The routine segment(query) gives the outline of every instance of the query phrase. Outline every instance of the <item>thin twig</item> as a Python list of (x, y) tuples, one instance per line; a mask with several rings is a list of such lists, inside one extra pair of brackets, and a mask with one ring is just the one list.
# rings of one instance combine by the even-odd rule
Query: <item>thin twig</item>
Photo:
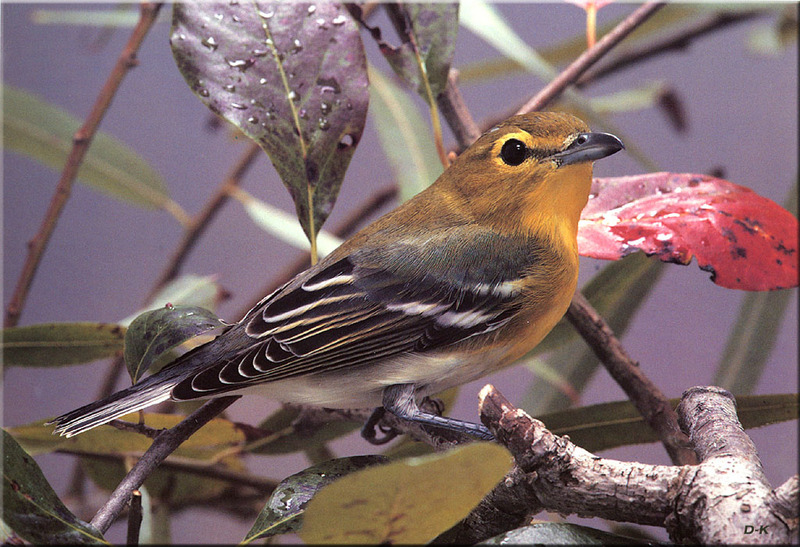
[(143, 2), (140, 7), (140, 18), (106, 82), (101, 90), (89, 115), (82, 126), (74, 135), (72, 148), (66, 162), (50, 204), (37, 234), (29, 241), (27, 257), (13, 294), (6, 309), (4, 327), (12, 327), (17, 325), (30, 288), (44, 252), (48, 244), (63, 209), (70, 196), (72, 185), (92, 140), (122, 81), (129, 71), (138, 64), (137, 52), (143, 40), (155, 21), (162, 4)]
[(664, 6), (665, 2), (655, 2), (651, 1), (641, 6), (609, 32), (591, 48), (586, 51), (581, 55), (535, 96), (519, 109), (518, 114), (541, 110), (549, 103), (560, 94), (571, 84), (575, 83), (584, 72), (623, 39), (657, 11)]
[(142, 509), (142, 493), (138, 490), (133, 490), (130, 502), (130, 508), (128, 516), (128, 522), (126, 544), (135, 546), (139, 544), (140, 529), (143, 518)]
[(147, 477), (183, 442), (191, 435), (237, 400), (240, 396), (224, 396), (209, 401), (187, 417), (174, 427), (162, 433), (152, 444), (149, 448), (120, 483), (105, 504), (97, 513), (90, 523), (104, 534), (110, 526), (114, 520), (123, 510), (134, 490), (139, 488)]
[(746, 21), (765, 14), (763, 10), (716, 13), (694, 22), (687, 26), (668, 36), (660, 38), (636, 48), (631, 48), (605, 63), (594, 67), (586, 71), (575, 83), (576, 87), (583, 87), (601, 78), (644, 60), (673, 51), (686, 49), (694, 39), (733, 24)]
[(677, 465), (684, 465), (698, 463), (695, 454), (688, 446), (688, 440), (678, 426), (677, 415), (666, 397), (650, 379), (644, 374), (635, 361), (630, 358), (611, 328), (580, 292), (576, 291), (566, 316), (598, 357), (613, 378), (622, 388), (649, 425), (659, 436), (673, 462)]
[(251, 142), (245, 151), (234, 165), (231, 171), (216, 192), (201, 211), (193, 218), (184, 233), (182, 240), (165, 268), (145, 300), (150, 301), (159, 290), (176, 276), (187, 256), (223, 205), (230, 199), (230, 189), (239, 185), (246, 172), (260, 155), (261, 149), (256, 142)]

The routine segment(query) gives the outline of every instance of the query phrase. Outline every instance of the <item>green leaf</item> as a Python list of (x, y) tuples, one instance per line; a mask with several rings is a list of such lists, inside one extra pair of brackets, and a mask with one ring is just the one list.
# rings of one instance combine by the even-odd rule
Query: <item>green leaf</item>
[(169, 306), (145, 312), (132, 321), (125, 335), (125, 345), (124, 354), (126, 366), (133, 382), (136, 383), (142, 375), (156, 363), (161, 363), (166, 359), (173, 359), (171, 350), (190, 339), (225, 325), (222, 321), (209, 311), (198, 307)]
[(7, 366), (50, 367), (71, 365), (89, 362), (113, 356), (122, 349), (126, 328), (116, 324), (85, 322), (75, 323), (49, 323), (3, 329), (1, 343), (3, 362)]
[(427, 121), (420, 115), (416, 106), (400, 88), (371, 65), (369, 71), (372, 111), (381, 145), (388, 159), (400, 190), (400, 202), (405, 201), (434, 182), (444, 169), (438, 158)]
[[(584, 295), (606, 320), (618, 337), (623, 335), (628, 325), (663, 271), (663, 263), (646, 257), (641, 253), (636, 253), (608, 265), (582, 289)], [(581, 392), (599, 366), (599, 361), (582, 340), (577, 338), (572, 327), (563, 319), (547, 337), (529, 356), (551, 349), (556, 341), (563, 344), (547, 358), (548, 370), (558, 373), (560, 380), (556, 384), (565, 384), (577, 393)], [(553, 384), (539, 379), (532, 386), (519, 405), (533, 415), (568, 407), (572, 402), (562, 390), (553, 389)], [(574, 338), (573, 342), (563, 345), (566, 338)], [(564, 329), (568, 329), (569, 335), (565, 334)], [(555, 340), (547, 341), (552, 336)]]
[(298, 431), (292, 424), (299, 414), (299, 410), (291, 408), (281, 408), (259, 424), (258, 428), (272, 433), (269, 437), (252, 442), (243, 447), (243, 451), (260, 454), (268, 454), (272, 455), (308, 451), (321, 446), (330, 441), (348, 434), (360, 427), (359, 423), (340, 421), (327, 423), (322, 426), (311, 431)]
[(119, 324), (126, 327), (137, 317), (146, 311), (172, 304), (176, 306), (196, 306), (207, 310), (214, 311), (223, 295), (222, 289), (217, 281), (215, 275), (207, 276), (185, 275), (174, 279), (168, 283), (152, 297), (144, 307), (136, 312), (120, 321)]
[[(78, 180), (118, 200), (146, 208), (167, 210), (182, 221), (187, 215), (169, 197), (163, 179), (146, 161), (120, 141), (100, 131), (95, 136), (77, 175)], [(66, 112), (45, 102), (29, 93), (4, 84), (3, 89), (3, 147), (21, 153), (57, 170), (62, 169), (73, 144), (73, 136), (82, 123)]]
[(8, 432), (3, 429), (3, 521), (7, 524), (22, 538), (34, 544), (108, 544), (101, 533), (91, 525), (80, 520), (68, 510), (58, 497), (31, 456), (24, 451)]
[(275, 489), (242, 543), (247, 544), (256, 540), (287, 533), (297, 532), (301, 524), (303, 514), (310, 499), (323, 487), (346, 475), (388, 461), (385, 457), (377, 455), (357, 456), (331, 460), (308, 468), (283, 480)]
[[(257, 199), (241, 189), (238, 188), (232, 191), (232, 195), (242, 204), (248, 215), (258, 227), (296, 248), (306, 251), (310, 249), (308, 238), (304, 234), (303, 230), (297, 218), (276, 207)], [(317, 236), (317, 249), (318, 257), (322, 258), (331, 252), (342, 243), (341, 239), (324, 230), (319, 230)]]
[[(63, 10), (55, 9), (36, 9), (31, 14), (31, 21), (36, 24), (68, 25), (110, 28), (133, 28), (140, 20), (139, 9), (131, 9), (131, 4), (117, 6), (112, 10), (92, 9)], [(158, 18), (157, 22), (165, 22), (169, 20), (161, 13)]]
[(366, 59), (357, 26), (341, 3), (306, 4), (291, 2), (234, 2), (223, 4), (201, 3), (174, 3), (171, 46), (179, 68), (190, 87), (210, 109), (232, 123), (265, 150), (293, 198), (301, 224), (309, 238), (314, 237), (328, 216), (338, 194), (345, 172), (363, 131), (368, 101)]
[(500, 481), (511, 468), (512, 461), (507, 449), (493, 443), (473, 443), (442, 454), (413, 458), (368, 469), (346, 476), (321, 490), (311, 501), (306, 510), (299, 535), (307, 543), (327, 543), (350, 544), (356, 543), (419, 544), (429, 541), (464, 518), (491, 489)]
[(396, 74), (415, 89), (429, 103), (428, 91), (435, 99), (445, 88), (454, 53), (458, 26), (458, 3), (435, 2), (437, 3), (419, 3), (387, 4), (386, 8), (392, 10), (395, 18), (406, 23), (400, 32), (404, 39), (400, 46), (394, 48), (385, 42), (380, 41), (380, 50)]
[[(68, 439), (52, 435), (54, 425), (46, 426), (43, 421), (7, 429), (23, 447), (38, 454), (55, 451), (82, 456), (81, 465), (95, 483), (106, 490), (113, 490), (126, 474), (125, 458), (141, 456), (152, 445), (152, 440), (136, 432), (119, 430), (111, 426), (105, 425)], [(180, 446), (171, 457), (175, 460), (193, 463), (197, 466), (217, 466), (223, 470), (244, 473), (246, 470), (237, 449), (246, 440), (243, 431), (235, 424), (227, 420), (217, 418), (205, 425)], [(168, 496), (171, 501), (186, 503), (210, 498), (217, 495), (231, 484), (227, 481), (184, 471), (161, 467), (144, 482), (151, 495), (157, 498)], [(157, 429), (172, 428), (186, 416), (148, 413), (144, 416), (145, 425)], [(119, 419), (138, 422), (139, 413), (132, 413)]]
[(520, 528), (508, 531), (484, 541), (480, 544), (491, 545), (623, 545), (640, 544), (647, 545), (652, 543), (634, 538), (619, 535), (588, 527), (570, 523), (540, 522)]
[[(630, 401), (619, 401), (569, 409), (537, 416), (549, 430), (558, 435), (568, 435), (573, 443), (591, 452), (597, 452), (623, 446), (655, 442), (660, 440), (657, 435), (644, 421), (641, 415)], [(776, 394), (778, 395), (736, 396), (738, 417), (744, 428), (748, 429), (798, 419), (798, 401), (797, 394)], [(670, 399), (670, 404), (676, 409), (680, 399)]]

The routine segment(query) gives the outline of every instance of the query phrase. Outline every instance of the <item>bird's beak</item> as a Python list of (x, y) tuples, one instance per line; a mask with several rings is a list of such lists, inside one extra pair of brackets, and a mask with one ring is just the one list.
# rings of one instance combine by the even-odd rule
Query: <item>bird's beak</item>
[(567, 165), (598, 160), (611, 155), (625, 148), (621, 140), (612, 134), (597, 132), (587, 132), (578, 135), (567, 148), (550, 156), (554, 160), (560, 165)]

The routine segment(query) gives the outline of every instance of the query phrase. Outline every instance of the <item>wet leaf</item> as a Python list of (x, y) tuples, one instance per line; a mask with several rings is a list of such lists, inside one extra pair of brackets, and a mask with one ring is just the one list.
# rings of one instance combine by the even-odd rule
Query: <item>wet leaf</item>
[(202, 308), (197, 307), (169, 306), (145, 312), (132, 321), (125, 335), (125, 344), (124, 355), (127, 368), (134, 383), (157, 362), (165, 358), (171, 358), (171, 349), (198, 335), (223, 326), (223, 322), (212, 313)]
[[(116, 199), (145, 208), (168, 210), (181, 220), (187, 216), (169, 197), (163, 179), (144, 159), (120, 141), (100, 131), (95, 136), (77, 175), (77, 180)], [(3, 89), (3, 148), (21, 153), (57, 170), (62, 169), (73, 144), (73, 136), (82, 123), (66, 111), (49, 104), (29, 93), (4, 84)]]
[(283, 480), (273, 492), (242, 543), (247, 544), (255, 540), (298, 531), (302, 522), (302, 516), (310, 499), (323, 487), (344, 476), (359, 470), (386, 462), (387, 458), (377, 455), (357, 456), (331, 460), (308, 468)]
[(119, 322), (119, 324), (126, 327), (143, 312), (171, 304), (175, 306), (197, 306), (213, 312), (221, 300), (227, 297), (227, 294), (218, 283), (215, 275), (206, 276), (190, 275), (185, 275), (176, 278), (169, 282), (157, 292), (145, 306)]
[(197, 3), (175, 3), (173, 10), (173, 26), (170, 42), (178, 67), (191, 88), (210, 109), (235, 125), (265, 150), (293, 198), (301, 224), (307, 235), (316, 234), (331, 211), (350, 160), (363, 131), (368, 101), (366, 61), (358, 29), (352, 18), (339, 3), (306, 4), (295, 2), (240, 2), (225, 4)]
[(113, 356), (122, 349), (126, 329), (117, 324), (86, 322), (74, 323), (49, 323), (3, 329), (1, 343), (3, 362), (6, 366), (51, 367), (85, 363)]
[(444, 91), (455, 48), (458, 25), (458, 13), (459, 5), (455, 3), (435, 2), (437, 3), (411, 3), (385, 4), (403, 42), (400, 46), (394, 47), (379, 39), (380, 50), (396, 74), (415, 89), (428, 102), (428, 88), (434, 98)]
[(798, 286), (798, 223), (796, 218), (782, 207), (748, 189), (725, 180), (703, 175), (664, 173), (653, 173), (626, 177), (595, 179), (592, 189), (592, 198), (582, 213), (578, 237), (580, 254), (613, 261), (639, 249), (664, 261), (688, 265), (695, 256), (700, 268), (712, 272), (711, 280), (724, 287), (746, 290), (770, 290)]
[(25, 452), (9, 433), (3, 430), (3, 522), (9, 526), (22, 538), (34, 544), (108, 544), (99, 531), (89, 524), (80, 520), (68, 510), (58, 497), (31, 456)]
[(310, 502), (304, 514), (300, 537), (308, 543), (324, 543), (419, 544), (427, 542), (457, 523), (500, 481), (511, 468), (511, 457), (506, 449), (494, 443), (473, 443), (442, 454), (412, 458), (367, 469), (344, 477), (322, 489)]

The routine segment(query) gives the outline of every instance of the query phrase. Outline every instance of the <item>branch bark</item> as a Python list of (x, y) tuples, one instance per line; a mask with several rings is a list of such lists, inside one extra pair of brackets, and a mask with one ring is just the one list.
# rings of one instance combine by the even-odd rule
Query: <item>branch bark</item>
[(701, 461), (698, 465), (670, 466), (652, 465), (601, 458), (548, 431), (544, 424), (516, 408), (488, 384), (481, 392), (481, 417), (483, 422), (512, 453), (517, 466), (491, 494), (494, 499), (503, 499), (503, 505), (484, 502), (443, 539), (472, 543), (482, 540), (517, 526), (542, 509), (568, 514), (665, 527), (674, 541), (697, 543), (788, 543), (797, 531), (798, 513), (797, 476), (774, 491), (767, 483), (751, 441), (744, 433), (736, 415), (733, 397), (721, 388), (693, 388), (685, 392), (679, 410), (682, 425)]
[(61, 213), (69, 198), (73, 183), (94, 136), (122, 81), (129, 71), (138, 64), (137, 51), (156, 19), (162, 4), (143, 2), (140, 7), (140, 18), (106, 82), (100, 92), (89, 115), (73, 137), (73, 145), (64, 167), (47, 211), (38, 232), (28, 243), (28, 254), (15, 288), (6, 310), (4, 325), (7, 328), (16, 326), (18, 322), (34, 277)]

